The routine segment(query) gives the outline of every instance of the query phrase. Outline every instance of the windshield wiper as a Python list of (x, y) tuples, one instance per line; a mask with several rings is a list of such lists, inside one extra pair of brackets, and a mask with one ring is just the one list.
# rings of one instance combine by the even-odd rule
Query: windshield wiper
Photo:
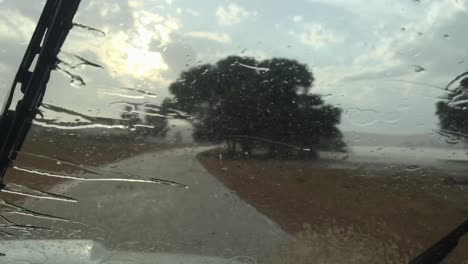
[(410, 264), (436, 264), (440, 263), (446, 257), (456, 248), (461, 237), (468, 233), (468, 219), (452, 231), (439, 241), (433, 245), (420, 255), (411, 261)]
[[(4, 180), (5, 173), (15, 160), (18, 152), (22, 145), (31, 126), (33, 118), (38, 114), (38, 108), (42, 102), (51, 71), (57, 67), (57, 56), (70, 30), (73, 26), (73, 19), (77, 10), (81, 0), (47, 0), (30, 42), (18, 70), (2, 110), (0, 118), (0, 190), (5, 187)], [(22, 99), (18, 101), (14, 110), (10, 110), (15, 90), (19, 84), (23, 94)], [(36, 61), (35, 65), (32, 64)], [(29, 70), (33, 67), (32, 71)]]

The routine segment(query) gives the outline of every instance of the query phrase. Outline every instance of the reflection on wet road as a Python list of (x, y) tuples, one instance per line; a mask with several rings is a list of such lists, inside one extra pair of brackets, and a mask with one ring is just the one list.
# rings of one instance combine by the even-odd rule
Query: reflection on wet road
[(271, 253), (279, 243), (288, 237), (277, 225), (258, 212), (219, 182), (202, 167), (196, 159), (196, 154), (207, 148), (186, 148), (155, 153), (145, 154), (108, 165), (105, 169), (110, 169), (125, 173), (141, 175), (142, 177), (155, 178), (163, 177), (167, 180), (188, 184), (188, 189), (162, 185), (115, 182), (82, 182), (74, 181), (58, 187), (57, 191), (80, 201), (74, 204), (37, 200), (26, 201), (25, 207), (66, 218), (84, 225), (45, 221), (37, 219), (27, 221), (47, 226), (53, 226), (54, 231), (34, 234), (38, 238), (83, 238), (102, 241), (107, 247), (140, 251), (158, 251), (229, 257), (241, 255), (258, 258)]

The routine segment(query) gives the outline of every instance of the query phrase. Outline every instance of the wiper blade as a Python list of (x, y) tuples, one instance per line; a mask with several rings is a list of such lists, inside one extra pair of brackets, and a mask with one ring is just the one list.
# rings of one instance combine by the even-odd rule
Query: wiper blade
[[(6, 172), (16, 158), (16, 156), (22, 145), (31, 126), (33, 119), (38, 112), (38, 108), (42, 102), (50, 75), (51, 70), (55, 69), (58, 61), (57, 56), (70, 30), (73, 26), (73, 18), (77, 10), (81, 0), (48, 0), (45, 5), (35, 30), (16, 75), (0, 116), (0, 190), (4, 187), (3, 181)], [(18, 101), (14, 110), (9, 109), (12, 102), (15, 89), (19, 84), (21, 88), (22, 98)], [(30, 67), (34, 67), (31, 72)], [(35, 65), (32, 64), (36, 61)]]
[(468, 233), (468, 219), (452, 231), (439, 241), (433, 245), (420, 255), (411, 261), (409, 264), (437, 264), (442, 262), (444, 258), (445, 258), (456, 248), (461, 237)]

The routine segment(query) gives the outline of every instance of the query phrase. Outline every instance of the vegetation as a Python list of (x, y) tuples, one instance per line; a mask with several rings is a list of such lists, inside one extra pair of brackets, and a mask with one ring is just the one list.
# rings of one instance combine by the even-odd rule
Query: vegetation
[(182, 73), (179, 79), (170, 85), (169, 90), (174, 95), (174, 99), (166, 99), (163, 104), (163, 108), (181, 110), (195, 117), (194, 128), (194, 137), (197, 141), (206, 142), (226, 142), (230, 153), (235, 153), (239, 149), (247, 155), (251, 155), (254, 147), (260, 142), (263, 146), (267, 145), (270, 155), (276, 155), (291, 154), (292, 149), (302, 153), (314, 153), (320, 143), (326, 141), (329, 147), (335, 149), (342, 149), (346, 146), (342, 140), (342, 134), (337, 127), (340, 121), (341, 109), (324, 103), (320, 95), (311, 94), (310, 90), (314, 81), (313, 75), (307, 66), (294, 60), (277, 58), (260, 61), (247, 57), (230, 56), (219, 61), (215, 65), (207, 64), (190, 69)]
[(452, 90), (447, 90), (449, 91), (443, 99), (443, 101), (439, 101), (436, 106), (437, 109), (436, 114), (439, 118), (439, 124), (441, 129), (440, 134), (446, 135), (460, 139), (461, 138), (466, 140), (468, 137), (468, 76), (460, 81), (460, 85)]
[[(133, 131), (132, 136), (141, 137), (153, 136), (162, 138), (165, 137), (168, 131), (168, 120), (166, 115), (167, 113), (158, 106), (151, 104), (135, 104), (127, 103), (121, 115), (122, 123), (129, 127)], [(143, 116), (143, 121), (142, 119), (140, 116)]]

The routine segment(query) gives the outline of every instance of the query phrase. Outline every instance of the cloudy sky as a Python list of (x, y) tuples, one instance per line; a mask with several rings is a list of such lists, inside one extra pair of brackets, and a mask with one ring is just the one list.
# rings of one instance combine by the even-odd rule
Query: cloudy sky
[[(70, 77), (61, 72), (53, 73), (45, 102), (96, 115), (113, 116), (120, 111), (115, 101), (158, 102), (169, 95), (166, 87), (184, 70), (201, 63), (212, 63), (228, 55), (252, 56), (261, 59), (275, 57), (292, 58), (309, 65), (316, 79), (312, 92), (322, 94), (326, 102), (344, 108), (341, 129), (382, 133), (424, 133), (436, 128), (435, 103), (444, 92), (440, 89), (457, 75), (468, 70), (468, 36), (465, 31), (468, 26), (468, 0), (293, 0), (285, 2), (264, 0), (189, 1), (185, 0), (117, 0), (113, 1), (83, 0), (74, 22), (97, 28), (106, 34), (75, 27), (62, 50), (61, 58), (71, 64), (78, 64), (74, 54), (101, 65), (104, 69), (87, 66), (80, 66), (69, 71), (82, 77), (86, 86), (70, 85)], [(0, 90), (2, 97), (9, 86), (45, 1), (31, 0), (0, 0)], [(157, 98), (128, 90), (124, 88), (138, 89), (156, 94)]]

